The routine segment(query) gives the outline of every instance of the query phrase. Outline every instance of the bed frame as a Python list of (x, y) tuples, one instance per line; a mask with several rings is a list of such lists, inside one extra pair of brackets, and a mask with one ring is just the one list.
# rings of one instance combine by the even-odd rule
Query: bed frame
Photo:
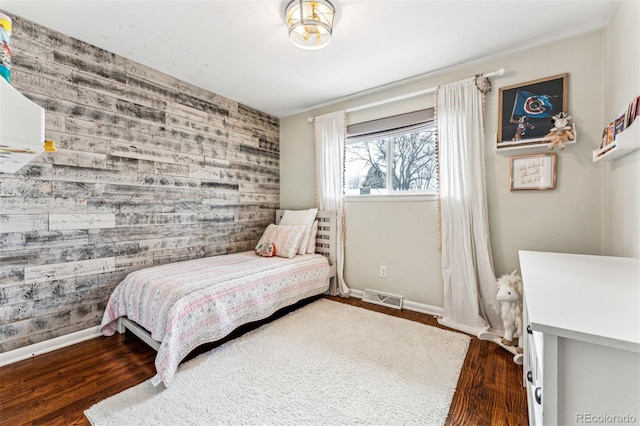
[[(318, 221), (318, 230), (316, 238), (316, 253), (321, 254), (328, 258), (330, 266), (330, 287), (328, 292), (332, 294), (335, 290), (336, 272), (335, 257), (337, 216), (336, 212), (318, 211), (316, 218)], [(153, 339), (148, 331), (134, 322), (125, 317), (118, 318), (117, 331), (124, 334), (127, 329), (155, 350), (158, 351), (161, 343)], [(285, 210), (276, 210), (276, 224), (279, 224)]]

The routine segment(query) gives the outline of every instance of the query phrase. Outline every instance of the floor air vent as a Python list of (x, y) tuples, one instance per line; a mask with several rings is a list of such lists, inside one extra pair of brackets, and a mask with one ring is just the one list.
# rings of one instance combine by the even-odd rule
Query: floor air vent
[(362, 300), (368, 302), (384, 306), (398, 309), (402, 309), (403, 297), (397, 295), (389, 294), (378, 291), (368, 289), (364, 289), (362, 297)]

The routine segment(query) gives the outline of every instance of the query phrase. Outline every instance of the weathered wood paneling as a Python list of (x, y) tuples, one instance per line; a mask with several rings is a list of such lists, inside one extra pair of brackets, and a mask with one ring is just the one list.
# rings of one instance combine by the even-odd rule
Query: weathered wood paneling
[(56, 230), (87, 229), (102, 228), (111, 228), (115, 227), (115, 214), (49, 214), (49, 230)]
[(160, 264), (251, 249), (279, 206), (279, 120), (236, 102), (20, 18), (14, 16), (12, 85), (46, 110), (46, 137), (56, 141), (58, 153), (45, 153), (13, 175), (0, 174), (0, 353), (98, 324), (111, 290), (131, 271)]
[(29, 266), (25, 267), (25, 284), (37, 282), (48, 281), (79, 276), (84, 275), (88, 275), (112, 271), (115, 269), (115, 257), (108, 258), (92, 259), (89, 260), (68, 262), (38, 266)]

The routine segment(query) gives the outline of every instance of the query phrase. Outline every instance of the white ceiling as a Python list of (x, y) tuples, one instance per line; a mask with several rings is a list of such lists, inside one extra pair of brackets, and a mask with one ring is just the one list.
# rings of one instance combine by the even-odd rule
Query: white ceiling
[(413, 77), (592, 31), (604, 26), (615, 6), (616, 0), (556, 0), (552, 1), (532, 0), (476, 1), (442, 0), (409, 1), (391, 0), (332, 0), (338, 12), (333, 40), (327, 48), (319, 51), (302, 51), (289, 43), (283, 11), (290, 0), (0, 0), (1, 9), (166, 73), (193, 84), (278, 117), (289, 116), (356, 93)]

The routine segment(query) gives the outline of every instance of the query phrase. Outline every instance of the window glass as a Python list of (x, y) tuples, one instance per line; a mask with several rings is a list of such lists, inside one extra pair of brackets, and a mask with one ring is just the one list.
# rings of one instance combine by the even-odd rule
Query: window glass
[(386, 193), (387, 183), (387, 144), (385, 139), (376, 139), (347, 143), (345, 158), (345, 194), (350, 195), (381, 194)]
[(415, 193), (434, 193), (437, 188), (437, 149), (434, 121), (430, 121), (398, 129), (392, 129), (372, 135), (363, 135), (347, 138), (345, 160), (345, 192), (346, 196), (369, 195), (387, 195)]

